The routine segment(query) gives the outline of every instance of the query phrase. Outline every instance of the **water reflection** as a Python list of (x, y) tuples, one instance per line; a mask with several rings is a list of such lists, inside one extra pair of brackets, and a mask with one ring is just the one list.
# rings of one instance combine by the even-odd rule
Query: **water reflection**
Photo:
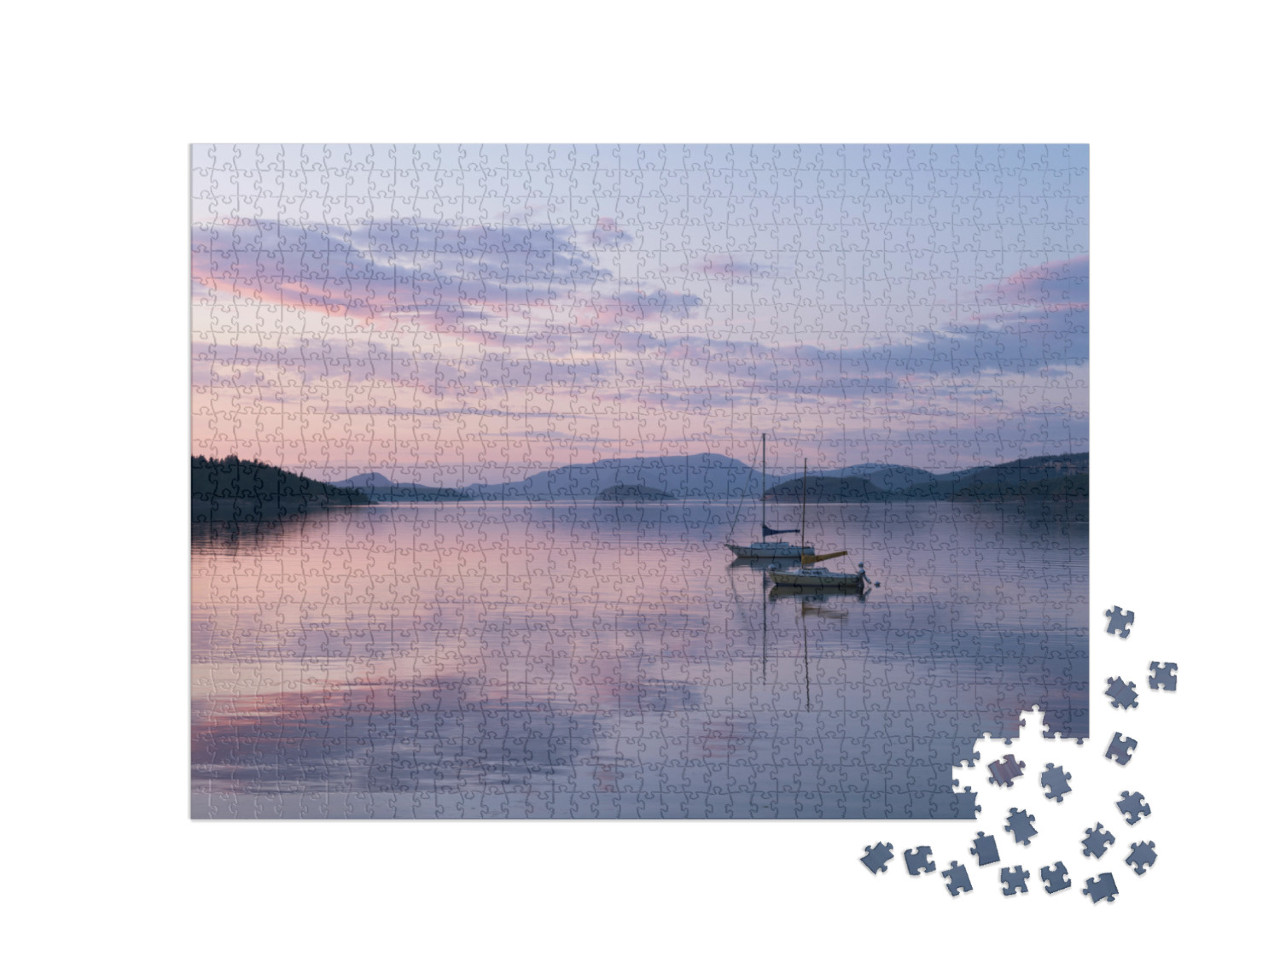
[(950, 769), (982, 732), (1013, 732), (1020, 709), (1039, 703), (1052, 725), (1073, 735), (1087, 735), (1087, 526), (974, 505), (810, 506), (824, 543), (851, 547), (883, 583), (869, 595), (772, 587), (761, 562), (730, 562), (724, 549), (733, 507), (681, 502), (628, 507), (564, 504), (437, 503), (360, 508), (254, 525), (193, 527), (193, 812), (205, 816), (697, 816), (921, 818), (973, 816), (972, 800), (952, 793)]
[(414, 680), (364, 680), (287, 692), (262, 692), (212, 700), (192, 731), (192, 766), (197, 783), (213, 786), (251, 784), (255, 792), (325, 791), (418, 792), (454, 791), (468, 784), (526, 786), (541, 782), (576, 763), (580, 748), (594, 741), (594, 718), (554, 699), (527, 700), (488, 690), (476, 680), (457, 675)]

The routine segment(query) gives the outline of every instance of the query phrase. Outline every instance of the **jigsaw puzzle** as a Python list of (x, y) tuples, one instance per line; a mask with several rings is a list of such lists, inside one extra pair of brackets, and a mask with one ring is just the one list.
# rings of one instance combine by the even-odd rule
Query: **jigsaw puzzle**
[(1061, 766), (1049, 764), (1041, 776), (1041, 786), (1046, 790), (1045, 797), (1062, 803), (1064, 794), (1072, 791), (1069, 782), (1072, 773), (1065, 772)]
[(989, 836), (981, 830), (973, 841), (973, 847), (969, 850), (970, 854), (977, 857), (979, 866), (999, 861), (998, 845), (995, 837)]
[(887, 863), (894, 858), (892, 843), (886, 844), (878, 842), (874, 847), (870, 846), (863, 847), (866, 854), (860, 859), (872, 874), (879, 872), (887, 872)]
[(992, 774), (989, 782), (997, 785), (1012, 786), (1014, 780), (1022, 775), (1026, 763), (1015, 760), (1013, 755), (1007, 753), (1001, 761), (993, 762), (988, 767)]
[(1121, 798), (1116, 804), (1120, 811), (1127, 814), (1126, 820), (1130, 825), (1134, 825), (1144, 816), (1151, 816), (1151, 807), (1145, 801), (1142, 793), (1135, 793), (1128, 791), (1121, 792)]
[(1165, 663), (1151, 662), (1149, 667), (1152, 673), (1149, 678), (1149, 689), (1163, 689), (1169, 691), (1175, 691), (1177, 687), (1177, 663)]
[(1018, 810), (1011, 808), (1005, 826), (1006, 831), (1012, 833), (1016, 842), (1026, 845), (1030, 845), (1030, 838), (1039, 832), (1031, 825), (1037, 817), (1028, 814), (1026, 810)]
[(1052, 894), (1070, 888), (1071, 882), (1068, 876), (1068, 872), (1062, 862), (1058, 860), (1052, 868), (1047, 866), (1040, 869), (1040, 877), (1045, 884), (1045, 892)]
[(953, 860), (950, 864), (950, 869), (942, 871), (942, 876), (947, 879), (946, 888), (954, 898), (962, 891), (969, 892), (973, 890), (966, 867)]
[(1125, 611), (1118, 606), (1111, 608), (1105, 614), (1108, 620), (1106, 631), (1110, 634), (1117, 635), (1124, 640), (1130, 636), (1130, 627), (1134, 621), (1134, 613), (1130, 611)]
[(1133, 868), (1135, 874), (1142, 875), (1155, 863), (1157, 856), (1154, 843), (1149, 841), (1143, 841), (1139, 843), (1130, 844), (1131, 853), (1124, 861)]
[(903, 853), (908, 874), (913, 876), (935, 872), (936, 864), (931, 860), (932, 850), (930, 846), (923, 846), (913, 850), (907, 850)]
[(1127, 765), (1131, 758), (1133, 750), (1137, 747), (1139, 741), (1124, 736), (1116, 731), (1105, 754), (1106, 758), (1112, 759), (1119, 765)]
[(1104, 829), (1102, 823), (1097, 823), (1094, 829), (1085, 829), (1085, 836), (1082, 841), (1084, 855), (1100, 859), (1107, 851), (1108, 847), (1116, 841), (1114, 835)]
[[(1063, 740), (1089, 736), (1088, 148), (1068, 145), (215, 145), (192, 148), (191, 813), (198, 818), (756, 818), (973, 819), (982, 807), (952, 772), (984, 734), (1010, 741), (1032, 705)], [(989, 755), (991, 782), (1012, 786), (1025, 763)], [(1127, 637), (1134, 615), (1115, 606), (1107, 630)], [(1022, 843), (1036, 832), (1024, 810), (1009, 828)], [(933, 871), (923, 846), (908, 859), (908, 872)], [(873, 874), (893, 856), (880, 846), (866, 855)], [(949, 886), (969, 889), (967, 871), (953, 862)], [(1066, 772), (1045, 787), (1067, 793)]]
[(1005, 896), (1011, 896), (1018, 892), (1024, 894), (1028, 893), (1027, 880), (1031, 873), (1023, 868), (1019, 864), (1010, 869), (1006, 867), (1001, 869), (1001, 880), (1003, 884), (1003, 892)]
[(1122, 678), (1110, 677), (1106, 681), (1110, 684), (1104, 693), (1111, 698), (1113, 707), (1127, 709), (1137, 706), (1136, 688), (1135, 683), (1126, 682)]
[(1095, 904), (1104, 899), (1109, 902), (1114, 902), (1118, 890), (1112, 873), (1100, 873), (1097, 878), (1090, 878), (1087, 885), (1084, 889), (1084, 893), (1092, 899)]

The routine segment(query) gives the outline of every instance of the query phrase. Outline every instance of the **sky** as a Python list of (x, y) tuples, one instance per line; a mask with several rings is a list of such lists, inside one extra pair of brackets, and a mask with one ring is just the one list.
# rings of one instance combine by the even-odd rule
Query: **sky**
[(518, 480), (533, 472), (606, 458), (717, 453), (752, 461), (761, 431), (770, 433), (770, 470), (825, 469), (876, 461), (946, 471), (1035, 455), (1088, 451), (1088, 148), (1084, 146), (654, 146), (196, 145), (192, 153), (192, 451), (198, 455), (254, 457), (329, 481), (377, 470), (397, 481), (450, 485)]

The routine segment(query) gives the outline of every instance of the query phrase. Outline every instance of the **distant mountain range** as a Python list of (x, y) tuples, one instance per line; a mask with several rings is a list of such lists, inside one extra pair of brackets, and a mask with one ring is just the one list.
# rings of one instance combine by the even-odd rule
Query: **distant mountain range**
[[(375, 501), (502, 500), (518, 501), (698, 499), (719, 500), (758, 497), (764, 481), (769, 499), (781, 502), (800, 501), (803, 474), (772, 475), (763, 478), (760, 472), (730, 457), (706, 453), (692, 456), (615, 459), (567, 466), (534, 474), (521, 481), (495, 485), (477, 484), (458, 489), (394, 483), (379, 473), (366, 473), (335, 483), (336, 487), (355, 490)], [(885, 463), (866, 463), (838, 469), (814, 471), (808, 475), (807, 498), (812, 501), (982, 500), (1026, 499), (1041, 500), (1082, 499), (1088, 496), (1088, 453), (1026, 458), (998, 465), (937, 474), (921, 469)]]
[(331, 485), (252, 460), (192, 457), (192, 518), (198, 520), (278, 516), (338, 505), (361, 505), (375, 502), (488, 500), (532, 501), (565, 500), (620, 502), (683, 499), (727, 500), (758, 497), (764, 481), (770, 501), (799, 502), (802, 496), (813, 502), (867, 502), (917, 500), (1077, 502), (1088, 498), (1088, 453), (1031, 457), (997, 465), (939, 474), (899, 465), (872, 463), (810, 473), (805, 488), (802, 475), (767, 476), (732, 458), (706, 453), (687, 457), (612, 459), (536, 473), (522, 481), (498, 485), (473, 485), (460, 489), (394, 482), (377, 472), (364, 473)]

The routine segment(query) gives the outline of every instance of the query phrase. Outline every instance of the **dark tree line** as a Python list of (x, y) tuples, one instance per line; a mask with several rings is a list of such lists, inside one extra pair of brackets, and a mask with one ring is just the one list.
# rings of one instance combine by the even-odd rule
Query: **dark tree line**
[(371, 505), (371, 500), (359, 491), (338, 487), (252, 459), (242, 459), (234, 455), (219, 459), (193, 455), (191, 461), (193, 518), (223, 517), (229, 513), (246, 516), (287, 514), (330, 505)]

